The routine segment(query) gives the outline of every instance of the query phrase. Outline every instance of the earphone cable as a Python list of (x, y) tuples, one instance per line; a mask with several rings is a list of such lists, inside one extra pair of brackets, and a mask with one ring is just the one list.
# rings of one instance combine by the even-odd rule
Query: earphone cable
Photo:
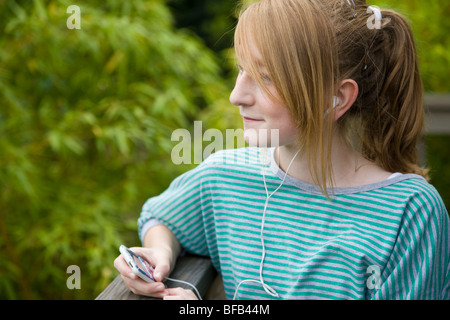
[(262, 247), (262, 253), (260, 265), (260, 280), (247, 279), (240, 282), (237, 287), (234, 296), (233, 300), (235, 300), (238, 290), (242, 283), (247, 282), (256, 282), (261, 284), (266, 292), (270, 295), (277, 298), (279, 297), (279, 294), (270, 286), (265, 283), (263, 277), (263, 266), (265, 258), (266, 252), (264, 239), (263, 235), (264, 229), (266, 212), (269, 200), (281, 187), (284, 183), (287, 176), (290, 168), (294, 160), (297, 156), (300, 150), (298, 150), (292, 159), (279, 186), (269, 195), (269, 194), (265, 177), (265, 172), (267, 161), (267, 149), (264, 149), (264, 161), (263, 168), (262, 172), (264, 185), (266, 193), (266, 199), (264, 207), (261, 225), (260, 236)]

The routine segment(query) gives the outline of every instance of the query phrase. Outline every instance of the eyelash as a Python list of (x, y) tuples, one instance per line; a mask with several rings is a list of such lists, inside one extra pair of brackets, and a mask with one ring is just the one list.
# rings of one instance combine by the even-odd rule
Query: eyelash
[(269, 76), (264, 74), (261, 75), (261, 76), (263, 80), (263, 81), (267, 82), (271, 82), (271, 80)]
[[(260, 75), (263, 81), (266, 82), (271, 82), (271, 80), (269, 76), (265, 74), (262, 74)], [(245, 71), (241, 65), (237, 64), (236, 65), (236, 66), (240, 73)]]

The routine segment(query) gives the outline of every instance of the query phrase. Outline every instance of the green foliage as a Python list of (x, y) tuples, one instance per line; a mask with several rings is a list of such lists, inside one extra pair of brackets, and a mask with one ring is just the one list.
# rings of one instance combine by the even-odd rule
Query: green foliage
[(220, 52), (229, 48), (233, 45), (234, 29), (237, 19), (237, 10), (240, 0), (204, 1), (206, 0), (168, 0), (168, 4), (175, 18), (177, 28), (188, 28), (200, 36), (204, 41), (206, 45), (216, 52)]
[(404, 15), (410, 23), (414, 33), (418, 52), (421, 72), (424, 85), (425, 91), (430, 92), (450, 92), (450, 82), (448, 79), (448, 74), (450, 66), (450, 53), (448, 49), (450, 46), (450, 39), (449, 35), (450, 25), (450, 21), (448, 18), (450, 14), (450, 2), (446, 0), (430, 0), (426, 1), (414, 0), (374, 0), (367, 3), (378, 5), (380, 8), (393, 9)]
[[(0, 298), (94, 298), (116, 274), (112, 264), (120, 244), (137, 245), (136, 220), (143, 202), (149, 197), (163, 191), (174, 177), (188, 168), (173, 166), (170, 156), (172, 147), (171, 134), (175, 128), (191, 128), (192, 120), (212, 105), (217, 106), (227, 103), (229, 90), (219, 76), (220, 72), (216, 58), (193, 33), (174, 29), (170, 11), (162, 0), (106, 1), (80, 1), (81, 15), (81, 30), (66, 28), (67, 8), (74, 1), (5, 1), (0, 3), (0, 230)], [(82, 290), (69, 290), (66, 286), (68, 265), (78, 265), (81, 269)]]

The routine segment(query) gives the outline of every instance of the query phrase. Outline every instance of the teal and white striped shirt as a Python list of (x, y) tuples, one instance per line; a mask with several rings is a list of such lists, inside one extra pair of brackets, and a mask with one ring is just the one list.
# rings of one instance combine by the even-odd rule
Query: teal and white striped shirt
[[(327, 199), (317, 187), (287, 176), (283, 186), (271, 197), (266, 213), (264, 231), (266, 254), (263, 267), (264, 282), (272, 287), (284, 299), (450, 299), (450, 223), (447, 211), (437, 190), (419, 175), (405, 174), (378, 183), (357, 187), (335, 188), (331, 200)], [(237, 285), (244, 279), (258, 280), (262, 249), (260, 236), (262, 217), (266, 196), (262, 174), (263, 165), (268, 165), (265, 175), (269, 194), (279, 186), (284, 174), (273, 159), (273, 149), (269, 149), (268, 164), (261, 162), (261, 149), (250, 147), (216, 152), (195, 168), (176, 178), (161, 195), (150, 198), (144, 205), (138, 222), (140, 238), (157, 221), (169, 227), (186, 250), (196, 254), (209, 256), (214, 266), (222, 276), (227, 299), (233, 298)], [(238, 299), (271, 299), (260, 283), (244, 282), (237, 292)]]

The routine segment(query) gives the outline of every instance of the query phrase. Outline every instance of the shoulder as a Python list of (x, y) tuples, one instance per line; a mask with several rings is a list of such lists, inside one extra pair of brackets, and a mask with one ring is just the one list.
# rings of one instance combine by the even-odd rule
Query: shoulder
[(253, 147), (246, 147), (244, 148), (219, 150), (210, 155), (197, 166), (177, 178), (172, 184), (189, 183), (196, 181), (202, 184), (212, 182), (216, 182), (222, 179), (230, 179), (251, 180), (260, 175), (262, 163), (260, 159), (260, 149)]
[(212, 178), (216, 178), (221, 175), (221, 171), (217, 169), (236, 163), (235, 159), (241, 158), (242, 154), (246, 154), (249, 152), (245, 150), (236, 150), (232, 149), (230, 150), (220, 150), (213, 153), (208, 156), (206, 156), (204, 160), (196, 166), (186, 171), (174, 179), (170, 184), (169, 189), (188, 186), (191, 188), (196, 188)]
[(448, 213), (442, 198), (438, 191), (435, 187), (422, 177), (414, 174), (407, 174), (400, 178), (396, 183), (392, 184), (396, 191), (402, 194), (406, 203), (405, 211), (406, 215), (404, 218), (410, 220), (408, 219), (416, 220), (420, 226), (429, 223), (433, 225), (447, 226), (450, 224)]
[(432, 205), (436, 207), (441, 210), (446, 210), (445, 206), (443, 202), (442, 198), (436, 188), (421, 176), (413, 174), (407, 174), (400, 178), (398, 182), (394, 184), (398, 189), (402, 191), (407, 195), (410, 202), (420, 203), (424, 205)]

